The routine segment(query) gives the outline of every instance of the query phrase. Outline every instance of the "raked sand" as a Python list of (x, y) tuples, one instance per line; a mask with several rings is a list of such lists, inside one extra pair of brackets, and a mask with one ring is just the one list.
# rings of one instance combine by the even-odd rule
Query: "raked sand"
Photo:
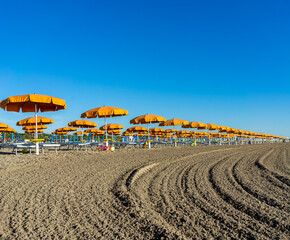
[(203, 239), (289, 239), (290, 233), (290, 143), (273, 144), (238, 146), (215, 146), (128, 150), (121, 150), (113, 152), (83, 152), (67, 151), (51, 152), (38, 156), (26, 154), (13, 155), (3, 154), (3, 150), (0, 151), (0, 239)]

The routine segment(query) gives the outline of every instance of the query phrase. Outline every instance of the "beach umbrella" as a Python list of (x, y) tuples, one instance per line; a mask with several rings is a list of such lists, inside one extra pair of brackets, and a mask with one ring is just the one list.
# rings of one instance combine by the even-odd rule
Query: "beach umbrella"
[(16, 133), (16, 130), (9, 127), (7, 128), (0, 128), (0, 132), (5, 133)]
[[(150, 136), (149, 129), (149, 124), (152, 123), (159, 123), (164, 122), (167, 120), (163, 117), (158, 115), (150, 114), (145, 114), (147, 115), (142, 115), (135, 118), (131, 120), (130, 121), (131, 124), (147, 124), (148, 134), (148, 141), (149, 139), (149, 134)], [(149, 142), (148, 146), (150, 149), (151, 145), (150, 142)]]
[(68, 123), (68, 126), (78, 128), (92, 128), (97, 127), (97, 124), (91, 121), (87, 120), (74, 120), (76, 121), (72, 121)]
[[(19, 126), (31, 126), (36, 125), (36, 118), (34, 117), (28, 117), (30, 118), (26, 118), (17, 122), (16, 125)], [(37, 125), (46, 125), (54, 123), (54, 120), (46, 117), (38, 116), (37, 117)]]
[(104, 133), (102, 130), (93, 128), (94, 129), (88, 129), (84, 131), (87, 133)]
[(131, 132), (126, 131), (122, 133), (122, 136), (133, 136), (133, 133)]
[[(97, 124), (91, 121), (87, 120), (74, 120), (76, 121), (72, 121), (68, 123), (68, 126), (72, 127), (81, 128), (81, 129), (86, 128), (93, 128), (97, 127)], [(83, 134), (81, 138), (83, 139)], [(82, 132), (84, 131), (79, 131)]]
[(10, 125), (4, 124), (5, 123), (0, 123), (0, 128), (10, 128)]
[(88, 133), (83, 131), (79, 131), (72, 134), (75, 135), (79, 135), (90, 134)]
[(73, 127), (62, 127), (64, 128), (59, 128), (54, 131), (58, 132), (68, 132), (77, 131), (77, 128)]
[(182, 125), (182, 128), (193, 128), (202, 129), (206, 129), (207, 127), (207, 125), (203, 123), (194, 121), (195, 122), (189, 122), (189, 124), (186, 124)]
[[(26, 130), (25, 133), (35, 133), (36, 131), (36, 129), (32, 130)], [(44, 130), (38, 129), (37, 128), (37, 132), (40, 133), (44, 133)]]
[[(112, 142), (113, 140), (113, 135), (119, 135), (117, 134), (121, 132), (121, 130), (119, 129), (123, 129), (124, 127), (124, 126), (119, 124), (113, 123), (105, 125), (101, 127), (100, 126), (100, 130), (104, 130), (106, 131), (107, 129), (107, 133), (112, 135)], [(114, 131), (116, 130), (120, 130), (120, 131)]]
[(148, 129), (144, 127), (140, 126), (133, 126), (135, 127), (131, 127), (126, 130), (126, 131), (135, 133), (136, 132), (148, 132)]
[[(44, 95), (34, 94), (29, 94), (27, 95), (22, 95), (9, 97), (6, 99), (0, 102), (0, 107), (5, 110), (10, 111), (18, 112), (22, 109), (22, 112), (35, 112), (36, 124), (35, 140), (36, 139), (38, 139), (37, 126), (37, 114), (40, 110), (41, 112), (56, 111), (66, 109), (66, 105), (64, 100), (54, 97)], [(39, 142), (36, 140), (36, 154), (39, 155)]]
[(65, 135), (69, 133), (67, 132), (55, 131), (51, 133), (54, 135)]
[[(36, 126), (34, 125), (32, 126), (26, 126), (21, 129), (23, 130), (35, 130), (36, 128)], [(43, 125), (39, 125), (38, 127), (37, 125), (37, 129), (47, 129), (47, 126)]]
[[(105, 118), (105, 126), (107, 126), (107, 118), (112, 117), (116, 117), (128, 115), (128, 111), (117, 107), (105, 106), (102, 107), (94, 108), (85, 112), (81, 114), (81, 118), (97, 118), (97, 117), (101, 118)], [(106, 137), (106, 146), (108, 146), (107, 135), (107, 128), (105, 129)]]
[(189, 124), (189, 121), (184, 120), (180, 119), (172, 119), (168, 120), (159, 124), (159, 126), (171, 126), (184, 125)]
[(153, 133), (156, 132), (165, 132), (165, 130), (161, 128), (156, 128), (158, 127), (149, 129), (149, 132)]
[(224, 126), (219, 126), (219, 132), (221, 133), (226, 132), (231, 128)]
[(105, 129), (110, 130), (123, 129), (124, 127), (124, 126), (119, 124), (113, 123), (105, 125), (101, 127), (100, 126), (100, 130), (107, 130)]
[[(0, 133), (3, 133), (4, 136), (3, 136), (5, 140), (5, 133), (16, 133), (16, 130), (9, 127), (0, 127)], [(10, 126), (8, 125), (4, 124), (6, 125), (1, 125), (3, 126), (7, 125), (5, 126)]]
[(168, 133), (175, 133), (179, 131), (178, 129), (166, 129), (165, 132)]
[[(169, 120), (168, 120), (159, 124), (159, 126), (172, 126), (185, 125), (189, 124), (189, 121), (184, 120), (180, 119), (176, 119), (174, 118)], [(175, 146), (177, 146), (176, 144)]]

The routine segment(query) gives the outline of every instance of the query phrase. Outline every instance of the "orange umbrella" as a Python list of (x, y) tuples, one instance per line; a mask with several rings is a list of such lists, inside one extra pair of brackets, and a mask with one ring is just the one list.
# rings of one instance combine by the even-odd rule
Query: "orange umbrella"
[(94, 129), (88, 129), (84, 131), (87, 133), (103, 133), (103, 134), (105, 133), (101, 130), (93, 128)]
[[(56, 111), (64, 109), (67, 107), (64, 100), (57, 98), (45, 95), (31, 94), (27, 94), (29, 95), (22, 95), (9, 97), (6, 99), (0, 102), (0, 107), (4, 109), (4, 110), (18, 112), (22, 109), (22, 112), (35, 112), (36, 124), (35, 139), (39, 138), (38, 137), (37, 130), (37, 114), (39, 111), (43, 112), (52, 111)], [(36, 140), (36, 154), (39, 155), (39, 144)]]
[(178, 129), (168, 129), (164, 131), (167, 133), (175, 133), (179, 131)]
[(55, 132), (52, 132), (52, 134), (59, 135), (65, 135), (69, 133), (67, 132), (57, 131), (53, 131)]
[(81, 118), (98, 118), (96, 117), (103, 118), (112, 117), (123, 116), (128, 115), (128, 111), (117, 107), (104, 106), (102, 107), (94, 108), (85, 112), (81, 114)]
[(58, 132), (66, 132), (77, 131), (77, 128), (73, 127), (62, 127), (64, 128), (59, 128), (54, 131)]
[[(106, 118), (111, 117), (115, 117), (128, 115), (128, 111), (117, 107), (105, 106), (102, 107), (94, 108), (85, 112), (81, 114), (81, 118), (97, 118), (97, 117), (101, 118), (105, 118), (105, 126), (107, 126), (107, 122)], [(106, 134), (106, 138), (107, 140), (107, 128), (105, 130)], [(106, 141), (106, 146), (108, 146), (108, 142)]]
[[(36, 123), (36, 118), (34, 117), (29, 117), (31, 118), (26, 118), (20, 121), (18, 121), (16, 125), (19, 126), (28, 126), (35, 125)], [(37, 125), (45, 125), (54, 123), (54, 120), (52, 119), (40, 116), (37, 116)]]
[(88, 133), (83, 131), (79, 131), (72, 134), (75, 135), (81, 135), (88, 134)]
[(7, 128), (0, 128), (0, 132), (12, 133), (16, 133), (16, 130), (9, 127)]
[[(26, 130), (25, 133), (35, 133), (36, 131), (36, 129), (32, 130)], [(37, 132), (40, 133), (44, 133), (44, 130), (38, 129), (37, 128)]]
[(158, 133), (165, 132), (165, 130), (161, 128), (152, 128), (148, 130), (151, 132), (149, 133)]
[(124, 126), (119, 124), (113, 123), (109, 124), (106, 125), (108, 126), (105, 125), (101, 127), (100, 126), (100, 130), (107, 130), (105, 129), (109, 130), (122, 129), (124, 128)]
[[(23, 130), (35, 130), (36, 129), (36, 126), (35, 125), (33, 126), (26, 126), (21, 129)], [(37, 128), (40, 129), (47, 129), (47, 126), (43, 125), (39, 125)]]
[(74, 120), (76, 121), (72, 121), (68, 123), (68, 126), (72, 127), (81, 128), (92, 128), (97, 127), (97, 124), (91, 121), (87, 120)]
[(134, 126), (136, 127), (131, 127), (126, 130), (129, 132), (148, 132), (148, 129), (144, 127), (140, 126)]
[(206, 127), (206, 124), (199, 122), (191, 122), (188, 124), (186, 124), (181, 127), (184, 128), (193, 128), (202, 129), (206, 129), (207, 125)]
[(0, 128), (10, 128), (10, 126), (6, 124), (2, 123), (0, 123)]
[(134, 135), (130, 132), (126, 131), (122, 133), (122, 136), (130, 136)]
[(154, 123), (165, 122), (166, 120), (165, 118), (157, 115), (149, 114), (145, 114), (147, 115), (142, 115), (131, 120), (130, 123), (133, 124), (145, 124)]
[(159, 126), (171, 126), (184, 125), (189, 124), (189, 122), (185, 120), (179, 119), (172, 119), (168, 120), (159, 124)]
[[(167, 120), (164, 117), (156, 115), (150, 114), (145, 114), (147, 115), (142, 115), (135, 118), (131, 120), (130, 121), (131, 124), (147, 124), (148, 134), (148, 140), (149, 138), (149, 124), (152, 123), (159, 123), (164, 122)], [(148, 147), (150, 148), (151, 146), (150, 141)]]

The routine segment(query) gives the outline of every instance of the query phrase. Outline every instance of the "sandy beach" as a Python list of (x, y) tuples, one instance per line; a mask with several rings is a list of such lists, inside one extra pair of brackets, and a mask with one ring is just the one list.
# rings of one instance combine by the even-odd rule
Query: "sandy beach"
[(0, 153), (0, 239), (231, 239), (289, 239), (290, 229), (290, 144), (284, 144), (268, 144), (240, 146), (219, 146), (185, 147), (154, 149), (123, 150), (112, 152), (85, 152), (67, 151), (51, 152), (38, 156), (26, 154), (13, 155)]

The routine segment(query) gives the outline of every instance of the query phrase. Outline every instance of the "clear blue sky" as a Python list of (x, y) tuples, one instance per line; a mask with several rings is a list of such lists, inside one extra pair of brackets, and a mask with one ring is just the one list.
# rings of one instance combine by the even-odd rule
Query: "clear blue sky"
[[(129, 117), (112, 118), (108, 121), (122, 123), (129, 128), (129, 120), (139, 115), (149, 113), (162, 115), (168, 119), (175, 118), (219, 124), (240, 129), (284, 136), (290, 136), (289, 120), (290, 88), (290, 0), (274, 1), (196, 1), (192, 0), (184, 1), (125, 1), (1, 1), (0, 14), (0, 79), (1, 85), (0, 100), (15, 95), (33, 93), (45, 94), (65, 99), (68, 106), (67, 110), (40, 115), (54, 118), (56, 123), (49, 127), (49, 131), (65, 126), (70, 121), (79, 119), (81, 113), (92, 108), (104, 105), (116, 106), (129, 110)], [(14, 128), (16, 121), (33, 114), (7, 112), (0, 110), (0, 122), (7, 122)], [(93, 119), (99, 126), (103, 125), (103, 119)]]

